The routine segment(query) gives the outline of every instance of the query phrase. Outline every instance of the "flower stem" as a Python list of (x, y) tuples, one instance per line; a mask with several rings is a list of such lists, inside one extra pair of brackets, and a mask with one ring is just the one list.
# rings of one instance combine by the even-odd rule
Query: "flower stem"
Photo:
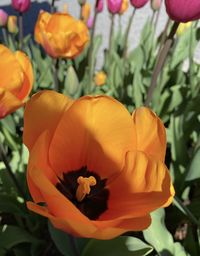
[(13, 183), (18, 191), (22, 198), (26, 201), (26, 196), (19, 183), (18, 182), (18, 181), (13, 173), (7, 158), (4, 148), (2, 143), (0, 143), (0, 158), (4, 164), (11, 179), (12, 179)]
[[(91, 34), (90, 45), (88, 55), (88, 59), (89, 75), (89, 87), (87, 93), (89, 93), (92, 87), (93, 83), (94, 64), (93, 59), (94, 43), (94, 39), (96, 26), (97, 16), (98, 12), (96, 7), (95, 6), (95, 10), (93, 22), (93, 26), (91, 30)], [(98, 0), (97, 1), (98, 3)]]
[(75, 239), (72, 235), (68, 235), (69, 237), (70, 242), (72, 250), (73, 251), (75, 256), (80, 256), (79, 250), (78, 250)]
[(23, 13), (21, 12), (19, 12), (19, 49), (22, 50), (23, 48), (23, 36), (24, 38), (23, 29)]
[(133, 23), (133, 20), (135, 15), (136, 9), (134, 8), (131, 16), (129, 20), (128, 25), (125, 32), (125, 37), (124, 46), (123, 55), (122, 55), (124, 59), (127, 57), (128, 45), (128, 38), (132, 23)]
[(111, 14), (111, 25), (110, 29), (109, 44), (109, 54), (110, 56), (113, 49), (113, 44), (114, 30), (114, 14)]
[(161, 51), (159, 52), (156, 64), (154, 68), (154, 69), (150, 86), (148, 91), (147, 96), (145, 103), (145, 104), (147, 107), (150, 103), (152, 99), (153, 93), (155, 89), (157, 84), (157, 80), (161, 70), (163, 67), (167, 57), (167, 55), (172, 45), (174, 36), (176, 32), (179, 25), (179, 23), (178, 22), (174, 22), (170, 33), (166, 40), (164, 45)]
[(155, 27), (155, 33), (158, 25), (158, 21), (160, 16), (162, 5), (162, 0), (161, 1), (161, 2), (159, 10), (158, 9), (157, 13), (154, 25)]
[(193, 223), (199, 227), (200, 227), (200, 223), (193, 214), (188, 208), (187, 206), (183, 204), (181, 200), (176, 196), (175, 195), (174, 199), (177, 204), (181, 207), (188, 216)]
[(2, 32), (4, 44), (8, 46), (8, 41), (7, 32), (5, 28), (6, 27), (2, 27)]
[(51, 5), (51, 12), (52, 14), (55, 10), (55, 0), (52, 0)]
[(160, 45), (158, 53), (160, 53), (161, 50), (163, 46), (165, 41), (166, 41), (168, 29), (171, 22), (171, 21), (172, 20), (168, 19), (163, 32), (161, 38)]
[(59, 63), (59, 59), (52, 59), (52, 65), (53, 73), (52, 71), (54, 83), (54, 90), (58, 92), (59, 92), (59, 86), (58, 73)]

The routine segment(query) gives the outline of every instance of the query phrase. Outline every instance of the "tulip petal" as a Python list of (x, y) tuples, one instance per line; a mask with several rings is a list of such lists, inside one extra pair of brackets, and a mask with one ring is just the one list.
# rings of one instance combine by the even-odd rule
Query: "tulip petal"
[(138, 151), (142, 151), (151, 156), (157, 160), (159, 160), (164, 161), (166, 149), (166, 138), (165, 129), (163, 124), (161, 120), (149, 109), (145, 107), (143, 107), (136, 109), (133, 113), (133, 120), (135, 128), (137, 132), (137, 149)]
[(74, 102), (74, 104), (64, 113), (60, 122), (57, 127), (52, 140), (49, 151), (49, 158), (52, 165), (59, 176), (61, 173), (73, 170), (77, 170), (84, 166), (87, 166), (89, 170), (94, 171), (99, 174), (101, 178), (108, 177), (113, 174), (117, 175), (123, 166), (125, 152), (134, 146), (134, 132), (132, 120), (129, 113), (122, 104), (107, 96), (98, 96), (94, 97), (86, 96)]
[(18, 50), (15, 54), (15, 56), (22, 69), (24, 73), (24, 81), (20, 91), (17, 95), (17, 96), (20, 100), (24, 100), (28, 95), (30, 92), (32, 88), (34, 78), (33, 77), (33, 71), (32, 66), (28, 57), (23, 53), (19, 51)]
[(71, 105), (73, 101), (69, 98), (61, 94), (51, 91), (43, 91), (34, 95), (31, 99), (26, 105), (24, 117), (24, 128), (23, 139), (24, 143), (30, 150), (35, 142), (39, 136), (43, 131), (48, 130), (51, 135), (54, 131), (65, 109), (66, 109)]
[(19, 107), (23, 105), (23, 103), (14, 95), (10, 92), (1, 88), (0, 89), (0, 119), (4, 117), (8, 114), (19, 108)]
[[(157, 208), (162, 207), (172, 196), (172, 189), (170, 189), (170, 184), (171, 182), (169, 173), (165, 165), (160, 161), (156, 161), (149, 158), (142, 152), (128, 152), (126, 159), (126, 164), (124, 169), (122, 173), (112, 182), (108, 186), (110, 193), (108, 204), (109, 211), (103, 213), (100, 218), (102, 220), (117, 218), (134, 217), (144, 216)], [(120, 195), (119, 192), (119, 187), (120, 189)]]

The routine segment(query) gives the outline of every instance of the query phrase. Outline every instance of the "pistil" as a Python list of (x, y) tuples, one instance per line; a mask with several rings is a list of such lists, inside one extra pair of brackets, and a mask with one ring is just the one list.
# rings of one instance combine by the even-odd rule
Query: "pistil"
[(86, 195), (90, 194), (91, 188), (91, 187), (96, 185), (97, 183), (96, 178), (92, 176), (88, 177), (79, 176), (77, 180), (78, 186), (77, 190), (76, 191), (76, 198), (78, 202), (80, 202), (84, 199)]

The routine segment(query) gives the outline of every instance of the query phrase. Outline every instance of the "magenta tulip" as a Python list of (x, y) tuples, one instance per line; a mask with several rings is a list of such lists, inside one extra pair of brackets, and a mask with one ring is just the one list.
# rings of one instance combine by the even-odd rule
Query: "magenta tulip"
[(165, 0), (166, 8), (169, 17), (175, 21), (180, 22), (187, 22), (200, 19), (200, 0)]
[(133, 6), (136, 8), (141, 8), (150, 0), (131, 0), (132, 7)]
[(87, 27), (90, 29), (92, 29), (94, 21), (94, 18), (91, 16), (90, 16), (87, 21)]
[(17, 11), (22, 13), (25, 12), (30, 8), (31, 2), (30, 0), (12, 0), (12, 7)]
[(4, 10), (0, 9), (0, 27), (2, 27), (6, 25), (7, 24), (8, 16), (8, 15)]
[(107, 0), (107, 4), (109, 12), (113, 14), (119, 13), (121, 8), (122, 2), (122, 0)]
[(95, 8), (97, 8), (97, 12), (102, 12), (103, 10), (103, 0), (99, 0), (97, 3), (97, 7)]

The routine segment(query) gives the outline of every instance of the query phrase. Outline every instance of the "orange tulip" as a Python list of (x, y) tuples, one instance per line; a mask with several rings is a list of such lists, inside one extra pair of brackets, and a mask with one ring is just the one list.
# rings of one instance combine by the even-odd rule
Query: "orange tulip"
[(0, 45), (0, 78), (1, 76), (0, 83), (0, 118), (2, 118), (14, 111), (23, 105), (26, 99), (32, 88), (33, 80), (33, 72), (32, 67), (30, 61), (26, 55), (22, 51), (18, 51), (14, 53), (9, 50), (8, 48), (3, 45)]
[[(127, 231), (142, 230), (148, 227), (151, 222), (150, 212), (160, 207), (171, 203), (174, 193), (168, 170), (164, 163), (166, 145), (165, 130), (161, 121), (150, 109), (143, 107), (135, 110), (132, 117), (122, 104), (108, 96), (84, 96), (77, 100), (73, 100), (61, 94), (51, 91), (43, 91), (33, 96), (26, 106), (24, 121), (24, 143), (28, 147), (30, 154), (27, 177), (29, 189), (34, 202), (26, 203), (29, 209), (48, 218), (55, 227), (76, 236), (87, 237), (99, 239), (111, 239)], [(44, 206), (37, 204), (44, 202)]]
[(95, 80), (95, 84), (98, 86), (101, 86), (105, 84), (107, 77), (105, 73), (106, 72), (101, 71), (97, 73), (96, 74), (94, 80)]
[(66, 13), (59, 13), (51, 14), (47, 12), (42, 11), (39, 15), (35, 28), (35, 39), (38, 43), (42, 45), (42, 46), (49, 55), (55, 58), (61, 57), (66, 58), (73, 58), (80, 54), (83, 50), (89, 40), (89, 32), (86, 25), (81, 21), (77, 20), (68, 14)]
[(87, 22), (90, 16), (91, 11), (91, 7), (89, 3), (85, 3), (82, 7), (81, 11), (81, 15), (84, 22), (84, 23), (88, 23)]
[(129, 4), (128, 0), (123, 0), (122, 3), (121, 8), (119, 12), (120, 15), (121, 13), (121, 15), (125, 13), (128, 9)]

